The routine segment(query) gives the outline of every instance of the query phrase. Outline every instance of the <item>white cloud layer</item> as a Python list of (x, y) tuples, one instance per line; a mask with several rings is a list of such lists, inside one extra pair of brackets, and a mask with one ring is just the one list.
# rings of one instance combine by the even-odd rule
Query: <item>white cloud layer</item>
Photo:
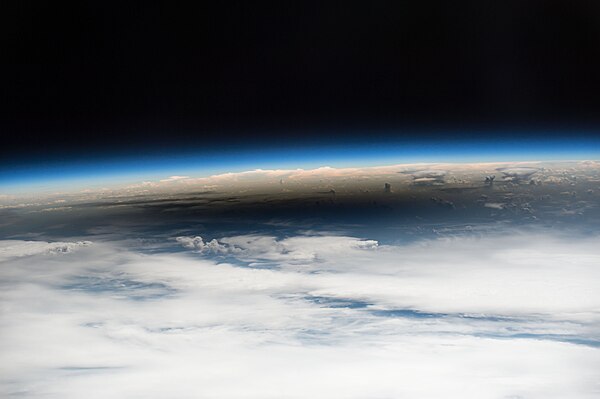
[[(0, 396), (76, 398), (342, 398), (597, 398), (600, 393), (599, 309), (600, 239), (593, 237), (576, 241), (554, 235), (511, 232), (493, 237), (434, 240), (393, 246), (352, 237), (330, 236), (298, 236), (281, 239), (265, 236), (238, 236), (205, 242), (201, 237), (181, 237), (177, 239), (190, 253), (142, 255), (109, 243), (59, 243), (0, 241)], [(223, 254), (237, 258), (241, 265), (217, 262)], [(54, 248), (77, 248), (65, 252)]]
[(92, 244), (90, 241), (67, 242), (56, 242), (50, 243), (39, 241), (13, 241), (9, 240), (3, 241), (0, 240), (0, 261), (10, 260), (11, 258), (41, 254), (54, 254), (71, 252), (81, 247), (88, 246)]

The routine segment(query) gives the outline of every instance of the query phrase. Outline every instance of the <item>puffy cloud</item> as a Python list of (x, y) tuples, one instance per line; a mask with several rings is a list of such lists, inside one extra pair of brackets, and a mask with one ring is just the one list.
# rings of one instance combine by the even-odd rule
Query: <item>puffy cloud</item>
[[(51, 253), (48, 248), (62, 247), (65, 243), (3, 241), (0, 248), (13, 248), (0, 257), (0, 374), (0, 395), (5, 396), (80, 398), (135, 397), (295, 398), (434, 397), (486, 398), (595, 398), (600, 367), (598, 326), (600, 241), (596, 236), (575, 240), (543, 232), (502, 231), (494, 236), (428, 240), (399, 245), (384, 245), (371, 240), (341, 236), (295, 236), (279, 239), (267, 236), (249, 235), (220, 238), (215, 244), (243, 264), (224, 263), (212, 252), (201, 252), (209, 244), (199, 237), (181, 237), (177, 240), (192, 252), (141, 254), (123, 247), (122, 242), (75, 246), (78, 251)], [(273, 265), (266, 268), (246, 267), (255, 263)]]
[(249, 262), (271, 261), (299, 263), (316, 261), (322, 256), (334, 256), (338, 253), (347, 254), (363, 250), (370, 250), (377, 249), (379, 243), (374, 240), (363, 240), (349, 237), (331, 236), (321, 236), (317, 237), (303, 236), (291, 237), (279, 240), (275, 237), (258, 235), (244, 235), (240, 236), (226, 237), (219, 242), (216, 238), (206, 243), (201, 236), (190, 237), (182, 236), (176, 237), (176, 241), (186, 248), (195, 250), (203, 254), (234, 255), (241, 260)]
[(191, 237), (180, 236), (176, 238), (176, 241), (186, 248), (195, 250), (201, 253), (228, 254), (233, 249), (219, 243), (216, 239), (214, 239), (208, 242), (204, 242), (203, 238), (199, 236)]

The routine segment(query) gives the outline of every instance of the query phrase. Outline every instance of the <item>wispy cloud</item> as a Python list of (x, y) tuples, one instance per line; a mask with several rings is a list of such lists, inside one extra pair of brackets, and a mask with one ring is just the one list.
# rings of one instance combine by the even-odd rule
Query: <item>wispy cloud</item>
[(161, 179), (160, 182), (170, 182), (182, 180), (189, 179), (189, 176), (183, 176), (173, 175), (175, 176), (171, 176), (165, 179)]

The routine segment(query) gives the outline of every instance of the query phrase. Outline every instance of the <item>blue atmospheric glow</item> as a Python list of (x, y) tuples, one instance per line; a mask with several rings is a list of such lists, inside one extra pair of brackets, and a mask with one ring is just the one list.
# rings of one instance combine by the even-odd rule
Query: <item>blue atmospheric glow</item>
[(5, 193), (40, 191), (58, 191), (134, 183), (146, 180), (157, 180), (173, 175), (199, 177), (228, 172), (236, 172), (253, 169), (275, 169), (315, 168), (320, 166), (343, 167), (357, 167), (407, 163), (524, 161), (600, 159), (600, 139), (580, 139), (576, 140), (554, 139), (517, 139), (506, 140), (500, 139), (493, 140), (441, 141), (370, 143), (328, 144), (316, 146), (274, 147), (240, 150), (170, 150), (163, 153), (148, 153), (144, 155), (112, 156), (87, 160), (39, 161), (24, 165), (8, 165), (0, 168), (0, 192)]

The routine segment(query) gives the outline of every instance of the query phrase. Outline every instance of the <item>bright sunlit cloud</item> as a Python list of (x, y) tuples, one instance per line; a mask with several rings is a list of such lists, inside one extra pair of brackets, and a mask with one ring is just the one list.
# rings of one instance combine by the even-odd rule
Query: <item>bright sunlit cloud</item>
[(546, 231), (532, 234), (509, 231), (492, 236), (426, 240), (404, 245), (381, 245), (375, 241), (346, 236), (292, 236), (282, 239), (261, 235), (231, 236), (216, 240), (182, 236), (176, 239), (184, 252), (147, 255), (130, 250), (115, 242), (51, 242), (0, 241), (2, 300), (0, 355), (3, 379), (0, 386), (3, 395), (54, 396), (63, 398), (98, 397), (198, 397), (209, 391), (212, 397), (297, 398), (432, 397), (491, 398), (593, 398), (598, 392), (600, 300), (596, 287), (600, 277), (600, 240), (593, 236), (573, 241)]

